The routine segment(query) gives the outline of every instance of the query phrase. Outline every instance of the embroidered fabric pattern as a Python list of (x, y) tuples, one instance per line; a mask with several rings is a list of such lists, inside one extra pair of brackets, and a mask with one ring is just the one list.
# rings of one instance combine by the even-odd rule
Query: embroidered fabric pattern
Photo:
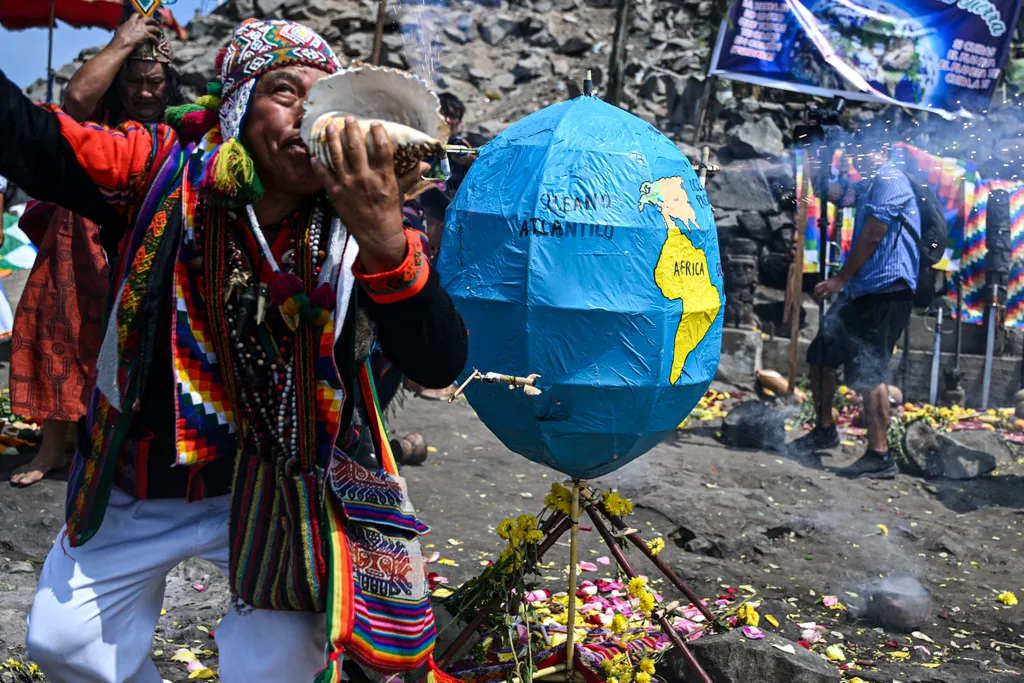
[(307, 27), (291, 22), (248, 19), (239, 26), (225, 54), (221, 71), (223, 86), (223, 105), (221, 109), (221, 125), (224, 139), (238, 138), (256, 78), (274, 69), (292, 65), (306, 65), (333, 73), (343, 66), (332, 49), (321, 37)]

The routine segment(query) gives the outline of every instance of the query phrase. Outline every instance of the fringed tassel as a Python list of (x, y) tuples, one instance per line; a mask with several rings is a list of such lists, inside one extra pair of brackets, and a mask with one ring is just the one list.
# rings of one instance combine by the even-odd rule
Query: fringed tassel
[(219, 98), (222, 97), (223, 89), (223, 83), (219, 80), (208, 82), (207, 87), (207, 94), (215, 96)]
[[(460, 679), (445, 673), (439, 668), (431, 655), (428, 659), (428, 672), (426, 677), (427, 683), (465, 683)], [(321, 683), (318, 679), (317, 683)]]
[(238, 140), (232, 138), (222, 143), (214, 153), (213, 159), (209, 162), (211, 166), (202, 182), (203, 187), (214, 190), (229, 198), (236, 198), (250, 202), (257, 201), (263, 196), (263, 189), (255, 170), (252, 159)]
[(222, 101), (220, 97), (212, 94), (208, 94), (199, 97), (195, 103), (207, 109), (215, 112), (219, 110), (222, 104)]
[(190, 113), (205, 111), (203, 107), (197, 104), (186, 104), (167, 108), (165, 112), (165, 120), (167, 124), (176, 129), (181, 127), (183, 118)]
[(326, 666), (315, 676), (314, 683), (341, 683), (343, 679), (342, 676), (342, 658), (343, 648), (336, 649), (332, 643), (331, 649)]
[(218, 112), (208, 109), (201, 111), (191, 112), (183, 116), (178, 130), (180, 137), (186, 141), (193, 141), (201, 139), (204, 135), (218, 123)]

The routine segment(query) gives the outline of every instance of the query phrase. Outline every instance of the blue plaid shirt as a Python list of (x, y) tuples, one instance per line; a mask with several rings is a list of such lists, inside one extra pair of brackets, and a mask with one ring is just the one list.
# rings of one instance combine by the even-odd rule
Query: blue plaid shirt
[(920, 217), (913, 188), (906, 176), (892, 164), (887, 163), (880, 167), (874, 179), (862, 181), (857, 185), (856, 215), (853, 237), (854, 245), (862, 233), (867, 217), (872, 216), (888, 226), (879, 246), (848, 283), (846, 290), (851, 299), (869, 294), (917, 287), (920, 254), (916, 236), (920, 235)]

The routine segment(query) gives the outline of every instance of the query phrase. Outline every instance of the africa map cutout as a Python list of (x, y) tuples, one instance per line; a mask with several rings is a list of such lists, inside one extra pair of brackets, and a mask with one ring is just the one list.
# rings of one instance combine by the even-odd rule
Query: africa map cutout
[(654, 272), (655, 282), (666, 299), (682, 301), (682, 314), (675, 337), (670, 379), (671, 384), (675, 384), (681, 375), (688, 357), (699, 345), (713, 325), (721, 306), (720, 293), (711, 281), (705, 252), (695, 247), (683, 229), (689, 232), (699, 227), (681, 177), (676, 176), (643, 183), (640, 188), (639, 212), (651, 204), (659, 209), (668, 233)]

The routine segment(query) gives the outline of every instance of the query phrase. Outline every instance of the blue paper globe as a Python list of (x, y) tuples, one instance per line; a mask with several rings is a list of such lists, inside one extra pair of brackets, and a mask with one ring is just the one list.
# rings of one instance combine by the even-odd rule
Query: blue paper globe
[(483, 422), (510, 450), (576, 478), (592, 478), (613, 471), (651, 449), (680, 424), (707, 390), (719, 362), (724, 301), (717, 231), (708, 198), (686, 156), (653, 126), (595, 97), (585, 96), (550, 106), (517, 122), (483, 148), (448, 209), (438, 268), (442, 281), (466, 322), (471, 337), (466, 376), (473, 370), (523, 376), (538, 373), (538, 397), (505, 386), (472, 382), (465, 395)]

